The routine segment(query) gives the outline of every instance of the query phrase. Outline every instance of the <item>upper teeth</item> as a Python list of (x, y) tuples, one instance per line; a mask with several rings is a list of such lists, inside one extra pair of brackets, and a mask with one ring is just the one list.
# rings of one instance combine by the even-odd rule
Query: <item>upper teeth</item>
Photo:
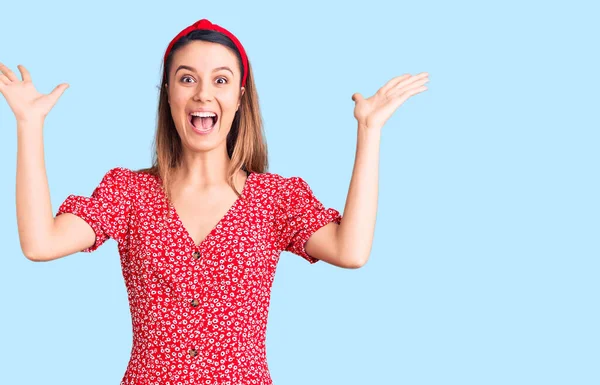
[(215, 113), (209, 112), (192, 112), (191, 114), (192, 116), (203, 117), (215, 117), (216, 115)]

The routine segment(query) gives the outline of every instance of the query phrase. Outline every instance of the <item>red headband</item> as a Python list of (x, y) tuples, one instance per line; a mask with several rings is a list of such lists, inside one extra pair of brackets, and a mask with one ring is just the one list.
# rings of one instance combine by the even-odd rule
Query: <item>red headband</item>
[(213, 23), (206, 19), (202, 19), (189, 26), (180, 32), (169, 44), (164, 56), (164, 61), (166, 64), (166, 60), (174, 44), (182, 37), (195, 30), (210, 30), (222, 33), (232, 40), (241, 55), (244, 75), (242, 81), (242, 86), (245, 86), (248, 72), (248, 60), (244, 48), (237, 38), (229, 31)]

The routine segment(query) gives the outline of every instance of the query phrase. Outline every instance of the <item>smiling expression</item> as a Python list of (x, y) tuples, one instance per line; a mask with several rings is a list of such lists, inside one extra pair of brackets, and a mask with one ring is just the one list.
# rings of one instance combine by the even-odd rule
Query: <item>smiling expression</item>
[(197, 151), (207, 151), (226, 144), (226, 139), (231, 127), (236, 112), (239, 107), (240, 100), (245, 88), (240, 87), (241, 73), (238, 60), (234, 52), (220, 44), (202, 41), (192, 41), (179, 49), (174, 53), (169, 73), (167, 90), (171, 113), (177, 130), (184, 146)]

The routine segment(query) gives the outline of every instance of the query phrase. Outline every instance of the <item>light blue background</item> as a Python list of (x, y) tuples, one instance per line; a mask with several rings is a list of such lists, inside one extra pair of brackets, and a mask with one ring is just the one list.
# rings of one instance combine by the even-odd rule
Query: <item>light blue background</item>
[[(344, 270), (322, 263), (311, 265), (293, 254), (283, 254), (274, 283), (267, 340), (269, 366), (275, 384), (600, 384), (599, 244), (600, 188), (598, 181), (599, 111), (598, 8), (590, 2), (509, 2), (371, 1), (328, 3), (320, 0), (290, 3), (180, 1), (131, 5), (123, 0), (89, 3), (3, 2), (0, 8), (0, 60), (16, 71), (17, 63), (27, 66), (39, 91), (48, 92), (63, 81), (71, 85), (47, 119), (44, 134), (45, 156), (54, 213), (68, 194), (89, 195), (107, 170), (118, 165), (134, 169), (148, 166), (155, 122), (160, 61), (170, 39), (184, 27), (203, 17), (232, 30), (245, 45), (255, 72), (269, 146), (272, 172), (305, 178), (325, 205), (343, 210), (354, 158), (356, 131), (351, 94), (357, 91), (369, 96), (392, 77), (406, 73), (430, 72), (429, 90), (407, 101), (388, 122), (382, 136), (379, 214), (371, 260), (362, 270)], [(32, 263), (21, 254), (16, 222), (14, 188), (17, 144), (14, 118), (3, 97), (0, 101), (0, 163), (4, 182), (0, 188), (0, 223), (3, 251), (0, 261), (0, 384), (118, 384), (125, 370), (131, 349), (130, 315), (115, 241), (111, 240), (93, 254), (80, 253), (48, 263)]]

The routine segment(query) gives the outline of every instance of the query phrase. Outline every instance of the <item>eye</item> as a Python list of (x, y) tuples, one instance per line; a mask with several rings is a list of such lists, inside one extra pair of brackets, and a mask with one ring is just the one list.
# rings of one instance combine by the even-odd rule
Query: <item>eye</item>
[(191, 83), (187, 81), (184, 80), (189, 79), (193, 81), (193, 78), (190, 76), (186, 75), (182, 77), (181, 80), (184, 83)]
[(220, 78), (216, 78), (218, 79), (216, 80), (218, 84), (227, 84), (228, 82), (227, 78), (223, 77), (218, 77)]

